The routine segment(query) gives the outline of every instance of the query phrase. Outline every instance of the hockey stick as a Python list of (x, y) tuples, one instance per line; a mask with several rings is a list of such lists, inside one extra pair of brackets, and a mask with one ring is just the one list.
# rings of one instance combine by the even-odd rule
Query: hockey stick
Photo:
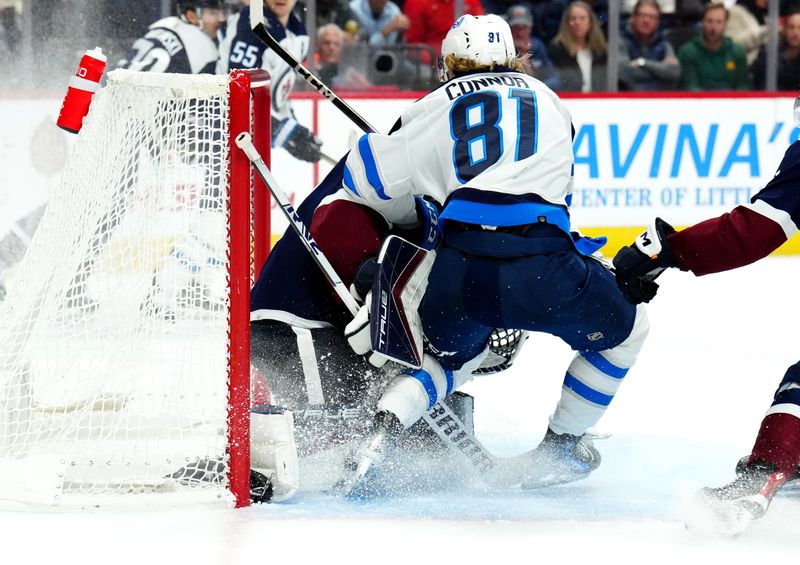
[(342, 99), (332, 91), (317, 77), (307, 69), (289, 53), (279, 43), (269, 32), (264, 24), (263, 17), (263, 0), (251, 0), (250, 5), (250, 26), (256, 36), (314, 88), (318, 92), (332, 103), (366, 133), (377, 132), (370, 124)]
[[(236, 146), (242, 149), (254, 167), (257, 173), (279, 205), (294, 230), (352, 316), (357, 314), (360, 307), (321, 250), (307, 227), (303, 222), (271, 173), (253, 144), (249, 133), (243, 131), (235, 139)], [(460, 418), (444, 403), (438, 401), (423, 417), (429, 426), (444, 442), (451, 450), (464, 456), (477, 471), (482, 474), (494, 468), (496, 464), (495, 457), (471, 434), (467, 430)]]
[(320, 155), (321, 159), (332, 165), (336, 165), (338, 161), (336, 160), (332, 157), (328, 155), (323, 152), (320, 152)]
[(269, 170), (252, 142), (252, 138), (248, 132), (242, 132), (236, 137), (235, 142), (240, 149), (242, 149), (273, 196), (301, 241), (349, 312), (354, 316), (359, 310), (358, 304), (318, 246), (306, 225), (305, 225)]

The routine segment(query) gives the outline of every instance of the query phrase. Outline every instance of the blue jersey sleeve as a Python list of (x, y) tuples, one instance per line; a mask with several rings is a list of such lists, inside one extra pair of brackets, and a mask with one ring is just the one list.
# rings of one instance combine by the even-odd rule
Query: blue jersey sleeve
[(800, 226), (800, 141), (795, 141), (787, 150), (773, 179), (760, 191), (752, 198), (753, 203), (760, 200), (768, 204), (773, 208), (784, 212), (789, 215), (795, 226)]

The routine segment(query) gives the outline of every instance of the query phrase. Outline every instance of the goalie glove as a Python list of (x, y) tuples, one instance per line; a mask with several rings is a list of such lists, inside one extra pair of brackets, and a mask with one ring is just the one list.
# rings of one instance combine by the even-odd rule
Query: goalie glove
[(352, 349), (359, 355), (370, 354), (368, 361), (376, 367), (382, 367), (388, 359), (410, 367), (419, 368), (422, 362), (423, 338), (418, 309), (427, 287), (427, 280), (435, 258), (435, 252), (426, 250), (392, 234), (384, 243), (378, 259), (378, 269), (370, 292), (366, 298), (365, 303), (345, 329), (345, 335)]
[(321, 156), (321, 148), (322, 142), (313, 133), (299, 123), (292, 117), (281, 120), (272, 117), (271, 123), (272, 135), (272, 147), (282, 147), (288, 151), (291, 155), (300, 160), (314, 163), (320, 160)]
[(636, 239), (633, 244), (622, 248), (613, 259), (617, 284), (624, 295), (631, 303), (636, 304), (650, 301), (656, 294), (659, 285), (653, 281), (666, 269), (678, 266), (666, 237), (675, 232), (673, 227), (660, 218), (656, 218), (651, 226)]

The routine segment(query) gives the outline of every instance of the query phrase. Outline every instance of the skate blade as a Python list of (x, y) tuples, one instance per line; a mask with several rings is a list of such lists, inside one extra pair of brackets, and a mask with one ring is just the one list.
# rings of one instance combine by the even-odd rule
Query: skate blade
[(354, 499), (358, 498), (357, 493), (358, 488), (362, 483), (372, 465), (372, 461), (365, 458), (360, 461), (355, 470), (346, 477), (338, 482), (332, 487), (331, 492), (338, 496), (350, 499)]
[(489, 470), (482, 474), (481, 478), (486, 485), (495, 488), (512, 488), (519, 487), (525, 478), (530, 467), (532, 450), (522, 454), (506, 459), (497, 459), (494, 466)]
[(735, 538), (742, 534), (755, 517), (738, 501), (721, 500), (701, 492), (696, 494), (685, 503), (684, 514), (684, 524), (687, 529), (708, 535), (714, 535), (729, 538)]

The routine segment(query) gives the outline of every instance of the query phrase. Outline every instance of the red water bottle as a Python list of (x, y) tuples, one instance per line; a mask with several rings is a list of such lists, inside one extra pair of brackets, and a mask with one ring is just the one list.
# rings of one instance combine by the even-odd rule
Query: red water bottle
[(59, 127), (72, 133), (78, 133), (82, 126), (83, 120), (88, 111), (93, 95), (100, 86), (100, 81), (106, 65), (106, 57), (100, 48), (87, 51), (82, 57), (78, 70), (74, 76), (70, 77), (68, 89), (63, 102), (57, 122)]

